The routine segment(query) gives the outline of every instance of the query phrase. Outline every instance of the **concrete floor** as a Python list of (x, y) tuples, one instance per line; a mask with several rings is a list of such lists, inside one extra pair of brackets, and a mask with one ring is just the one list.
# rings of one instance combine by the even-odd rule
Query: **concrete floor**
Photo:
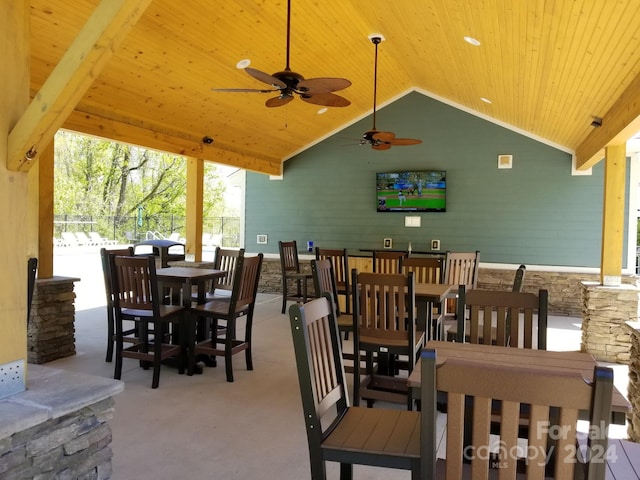
[[(247, 371), (242, 354), (234, 358), (234, 383), (226, 383), (223, 360), (219, 360), (217, 368), (205, 368), (202, 375), (186, 376), (167, 366), (162, 370), (159, 389), (151, 390), (151, 371), (143, 371), (134, 360), (125, 359), (122, 379), (125, 383), (125, 391), (117, 396), (114, 416), (111, 422), (113, 438), (113, 480), (171, 480), (181, 478), (200, 480), (262, 479), (267, 477), (296, 480), (310, 477), (307, 445), (288, 317), (280, 313), (281, 296), (260, 294), (254, 321), (254, 371)], [(106, 330), (104, 293), (98, 249), (88, 249), (80, 253), (65, 251), (55, 257), (54, 270), (56, 275), (73, 276), (83, 279), (76, 284), (76, 355), (46, 364), (53, 367), (108, 377), (113, 377), (113, 364), (105, 362)], [(549, 322), (548, 346), (549, 350), (574, 350), (580, 347), (580, 319), (552, 316)], [(354, 477), (360, 480), (409, 479), (411, 474), (406, 471), (355, 466)], [(615, 366), (616, 387), (626, 393), (626, 366)], [(626, 433), (624, 425), (611, 428), (611, 437), (625, 438)], [(328, 478), (339, 478), (337, 466), (330, 463)]]

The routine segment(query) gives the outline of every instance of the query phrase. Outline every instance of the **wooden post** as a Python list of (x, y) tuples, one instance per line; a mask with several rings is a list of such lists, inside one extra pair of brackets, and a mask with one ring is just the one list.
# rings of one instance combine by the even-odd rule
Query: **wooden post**
[(0, 216), (4, 225), (0, 230), (0, 263), (4, 272), (0, 277), (0, 303), (2, 310), (0, 317), (0, 365), (23, 360), (26, 364), (27, 350), (27, 264), (28, 256), (27, 233), (28, 179), (27, 174), (8, 170), (7, 165), (8, 137), (9, 133), (29, 104), (29, 82), (30, 2), (26, 0), (0, 1), (0, 58), (2, 58), (3, 70), (0, 81)]
[(601, 256), (601, 284), (610, 286), (621, 285), (621, 280), (624, 236), (625, 189), (626, 167), (626, 144), (605, 147), (604, 199)]
[(204, 160), (195, 158), (187, 157), (187, 180), (186, 213), (186, 254), (192, 256), (194, 261), (202, 261), (202, 229), (203, 207), (204, 173)]
[(33, 238), (38, 238), (38, 279), (51, 278), (53, 275), (53, 248), (54, 226), (54, 141), (51, 141), (39, 157), (38, 162), (38, 171), (39, 183), (38, 194), (39, 198), (38, 205), (38, 222), (39, 230), (35, 232)]

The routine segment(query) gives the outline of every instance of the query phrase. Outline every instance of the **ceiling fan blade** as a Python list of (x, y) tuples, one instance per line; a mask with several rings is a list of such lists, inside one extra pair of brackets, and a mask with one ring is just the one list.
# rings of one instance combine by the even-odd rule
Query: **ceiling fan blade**
[(395, 138), (395, 134), (392, 132), (388, 132), (380, 131), (376, 133), (375, 133), (371, 136), (374, 141), (388, 143), (392, 142)]
[(250, 93), (254, 92), (259, 93), (267, 93), (279, 91), (281, 90), (277, 89), (258, 89), (238, 88), (214, 88), (213, 91), (222, 92), (239, 92)]
[(281, 96), (271, 98), (266, 101), (265, 104), (268, 107), (277, 107), (282, 106), (288, 103), (292, 100), (293, 100), (293, 96), (291, 95), (279, 95)]
[(393, 146), (412, 145), (418, 144), (422, 143), (422, 141), (417, 139), (405, 138), (395, 138), (388, 142)]
[(372, 145), (372, 149), (379, 150), (387, 150), (391, 148), (391, 145), (387, 143), (382, 143), (380, 144), (374, 144)]
[(345, 107), (351, 104), (351, 102), (345, 98), (331, 93), (321, 93), (317, 94), (310, 95), (306, 94), (301, 94), (300, 97), (302, 100), (308, 103), (325, 106), (332, 107)]
[(327, 93), (344, 89), (351, 85), (351, 81), (343, 78), (335, 78), (325, 77), (323, 78), (313, 78), (300, 81), (297, 86), (297, 90), (303, 93), (308, 93), (313, 95), (321, 93)]
[(284, 89), (288, 86), (285, 83), (272, 75), (266, 73), (252, 68), (246, 67), (248, 68), (243, 69), (250, 75), (258, 80), (277, 88)]

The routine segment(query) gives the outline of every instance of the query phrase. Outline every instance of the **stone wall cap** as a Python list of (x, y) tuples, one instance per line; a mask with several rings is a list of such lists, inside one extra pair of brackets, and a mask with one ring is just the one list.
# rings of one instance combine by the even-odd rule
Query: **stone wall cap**
[(631, 331), (639, 335), (640, 335), (640, 321), (627, 321), (626, 324)]
[(124, 382), (118, 380), (81, 373), (67, 371), (39, 365), (29, 364), (26, 390), (0, 400), (0, 439), (5, 438), (51, 419), (58, 418), (118, 394), (124, 390)]
[(636, 291), (640, 290), (636, 285), (626, 283), (622, 283), (618, 285), (603, 285), (599, 282), (585, 281), (581, 281), (582, 285), (586, 287), (604, 290), (619, 291)]
[(36, 284), (46, 284), (63, 283), (67, 283), (81, 281), (81, 279), (77, 277), (54, 276), (47, 278), (42, 278), (44, 279), (39, 278), (36, 280)]

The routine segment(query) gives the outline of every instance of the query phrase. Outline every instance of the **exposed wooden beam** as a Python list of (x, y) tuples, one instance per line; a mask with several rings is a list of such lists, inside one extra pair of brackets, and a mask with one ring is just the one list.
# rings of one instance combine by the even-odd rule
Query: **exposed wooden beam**
[(53, 139), (56, 132), (102, 70), (115, 51), (148, 6), (153, 0), (102, 0), (74, 41), (49, 76), (9, 135), (7, 165), (10, 170), (19, 171), (28, 171), (39, 151), (43, 150)]
[(161, 131), (157, 128), (149, 129), (88, 113), (73, 111), (65, 121), (63, 128), (82, 133), (121, 142), (190, 157), (198, 158), (213, 162), (232, 166), (264, 174), (277, 175), (282, 174), (282, 160), (269, 158), (258, 158), (243, 152), (231, 150), (214, 143), (208, 146), (199, 139), (183, 138), (172, 132)]
[(640, 131), (640, 73), (613, 105), (611, 109), (602, 117), (602, 126), (595, 128), (576, 150), (576, 168), (581, 171), (590, 168), (604, 158), (604, 147), (611, 145), (619, 145), (624, 143), (636, 133)]

